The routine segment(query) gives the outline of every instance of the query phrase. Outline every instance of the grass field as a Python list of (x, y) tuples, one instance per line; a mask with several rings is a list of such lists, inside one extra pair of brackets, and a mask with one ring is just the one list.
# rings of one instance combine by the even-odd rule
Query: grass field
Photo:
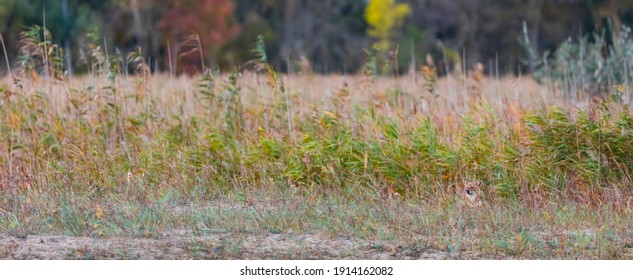
[[(612, 88), (624, 97), (590, 100), (562, 98), (553, 88), (539, 85), (529, 77), (492, 79), (471, 74), (435, 78), (419, 74), (395, 77), (252, 74), (248, 72), (187, 78), (164, 75), (90, 75), (61, 80), (26, 75), (0, 81), (0, 258), (119, 258), (268, 258), (335, 259), (339, 258), (394, 259), (440, 258), (572, 258), (633, 259), (633, 179), (633, 114), (627, 106), (628, 91), (624, 87)], [(457, 186), (465, 181), (482, 181), (482, 208), (459, 208)]]

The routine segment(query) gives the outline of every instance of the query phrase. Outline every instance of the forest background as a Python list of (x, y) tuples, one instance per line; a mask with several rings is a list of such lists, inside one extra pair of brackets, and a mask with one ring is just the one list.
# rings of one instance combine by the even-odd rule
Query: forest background
[[(258, 35), (263, 35), (269, 55), (268, 60), (277, 70), (285, 72), (298, 72), (301, 65), (309, 63), (311, 70), (317, 73), (358, 73), (368, 54), (357, 50), (367, 50), (378, 41), (367, 16), (368, 0), (260, 0), (194, 0), (172, 1), (137, 0), (61, 0), (57, 1), (35, 0), (1, 0), (0, 5), (0, 31), (8, 48), (8, 57), (17, 60), (19, 56), (20, 34), (28, 26), (43, 25), (51, 31), (53, 41), (65, 50), (65, 63), (70, 72), (87, 72), (86, 59), (91, 44), (107, 45), (111, 52), (123, 56), (140, 46), (142, 55), (150, 64), (153, 71), (185, 73), (199, 73), (203, 65), (226, 70), (241, 65), (253, 58), (251, 50)], [(486, 73), (524, 73), (532, 68), (526, 50), (523, 25), (527, 27), (530, 47), (540, 54), (552, 51), (568, 38), (577, 38), (605, 28), (617, 29), (633, 20), (633, 1), (601, 0), (503, 0), (409, 0), (405, 1), (381, 0), (394, 9), (401, 4), (406, 5), (401, 23), (389, 30), (390, 49), (401, 73), (424, 64), (427, 54), (438, 60), (464, 64), (465, 69), (479, 62), (486, 66)], [(7, 72), (3, 62), (0, 72)], [(200, 60), (200, 45), (204, 64)], [(199, 36), (195, 44), (192, 36)]]

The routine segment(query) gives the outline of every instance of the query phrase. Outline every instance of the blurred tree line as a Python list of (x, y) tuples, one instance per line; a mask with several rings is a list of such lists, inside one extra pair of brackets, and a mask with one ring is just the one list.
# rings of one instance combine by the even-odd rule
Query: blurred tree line
[[(250, 51), (259, 33), (265, 38), (269, 61), (279, 70), (297, 72), (308, 67), (319, 73), (355, 73), (367, 59), (365, 50), (377, 41), (371, 33), (365, 17), (365, 10), (370, 0), (176, 0), (168, 1), (146, 0), (0, 0), (0, 32), (3, 36), (10, 58), (16, 58), (19, 52), (20, 32), (28, 26), (43, 25), (50, 30), (55, 43), (66, 50), (65, 61), (70, 70), (82, 71), (84, 57), (92, 38), (98, 38), (99, 44), (106, 45), (110, 53), (122, 56), (140, 46), (142, 54), (153, 70), (195, 73), (205, 66), (218, 67), (225, 69), (243, 64), (254, 57)], [(483, 63), (489, 72), (496, 68), (501, 72), (529, 71), (529, 61), (523, 41), (523, 22), (528, 25), (529, 45), (539, 53), (553, 49), (567, 38), (589, 33), (600, 28), (616, 29), (633, 21), (633, 0), (404, 0), (395, 2), (409, 6), (403, 23), (388, 36), (399, 70), (404, 72), (412, 65), (422, 65), (427, 54), (432, 55), (441, 67), (469, 66), (477, 62)]]

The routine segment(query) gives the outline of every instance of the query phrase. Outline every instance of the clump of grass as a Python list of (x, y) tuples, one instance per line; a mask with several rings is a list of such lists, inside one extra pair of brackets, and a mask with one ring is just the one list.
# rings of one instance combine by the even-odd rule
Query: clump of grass
[[(156, 109), (145, 109), (143, 104), (126, 104), (124, 99), (109, 99), (107, 103), (84, 104), (86, 91), (70, 91), (74, 105), (59, 112), (50, 108), (42, 94), (22, 93), (9, 99), (2, 108), (5, 117), (2, 123), (4, 134), (5, 170), (24, 170), (22, 176), (34, 187), (44, 187), (54, 182), (115, 188), (130, 170), (141, 170), (154, 182), (188, 179), (183, 188), (196, 181), (203, 180), (212, 185), (229, 186), (234, 183), (260, 186), (263, 178), (304, 186), (334, 188), (363, 187), (371, 189), (391, 189), (402, 194), (415, 194), (441, 191), (436, 187), (467, 178), (479, 178), (504, 196), (515, 200), (523, 188), (540, 189), (548, 193), (565, 187), (563, 180), (572, 180), (597, 190), (603, 187), (629, 182), (631, 169), (630, 148), (631, 112), (624, 108), (610, 109), (616, 104), (601, 104), (589, 113), (578, 113), (562, 108), (550, 108), (526, 115), (518, 131), (514, 127), (499, 125), (494, 111), (487, 104), (476, 105), (459, 122), (456, 127), (440, 127), (431, 118), (422, 116), (412, 119), (396, 115), (389, 116), (374, 110), (359, 110), (353, 113), (339, 112), (316, 108), (306, 117), (289, 115), (292, 120), (290, 127), (284, 120), (273, 126), (268, 121), (277, 119), (286, 120), (287, 112), (280, 116), (268, 115), (270, 109), (256, 115), (243, 113), (253, 108), (244, 107), (238, 74), (235, 73), (200, 94), (211, 102), (192, 116), (175, 118), (157, 115)], [(32, 113), (27, 116), (22, 114), (25, 107)], [(100, 92), (110, 94), (106, 87)], [(101, 108), (90, 111), (82, 108)]]
[[(573, 100), (590, 98), (596, 96), (605, 96), (613, 93), (613, 89), (617, 86), (624, 86), (628, 88), (633, 80), (633, 72), (630, 63), (633, 53), (631, 30), (628, 26), (622, 26), (620, 31), (610, 28), (597, 31), (592, 34), (586, 34), (577, 39), (570, 38), (561, 44), (553, 54), (545, 53), (540, 59), (535, 51), (530, 49), (529, 36), (524, 36), (525, 45), (529, 55), (535, 64), (535, 70), (534, 77), (539, 81), (547, 85), (553, 91)], [(620, 102), (624, 98), (630, 101), (631, 93), (628, 89), (619, 94)], [(527, 30), (524, 26), (524, 33), (527, 34)]]

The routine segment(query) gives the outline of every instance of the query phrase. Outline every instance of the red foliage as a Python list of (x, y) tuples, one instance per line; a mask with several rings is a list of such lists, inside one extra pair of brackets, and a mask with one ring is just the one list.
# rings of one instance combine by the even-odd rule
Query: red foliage
[(174, 47), (172, 56), (175, 57), (179, 53), (183, 52), (188, 52), (179, 63), (183, 63), (186, 69), (188, 63), (193, 63), (199, 65), (199, 57), (198, 52), (189, 52), (191, 49), (182, 50), (184, 38), (189, 35), (194, 34), (198, 35), (205, 55), (209, 55), (209, 51), (212, 47), (219, 46), (225, 43), (233, 37), (239, 32), (239, 27), (234, 17), (234, 11), (235, 7), (232, 0), (180, 0), (171, 2), (170, 7), (157, 26), (164, 32), (165, 39), (170, 41)]

